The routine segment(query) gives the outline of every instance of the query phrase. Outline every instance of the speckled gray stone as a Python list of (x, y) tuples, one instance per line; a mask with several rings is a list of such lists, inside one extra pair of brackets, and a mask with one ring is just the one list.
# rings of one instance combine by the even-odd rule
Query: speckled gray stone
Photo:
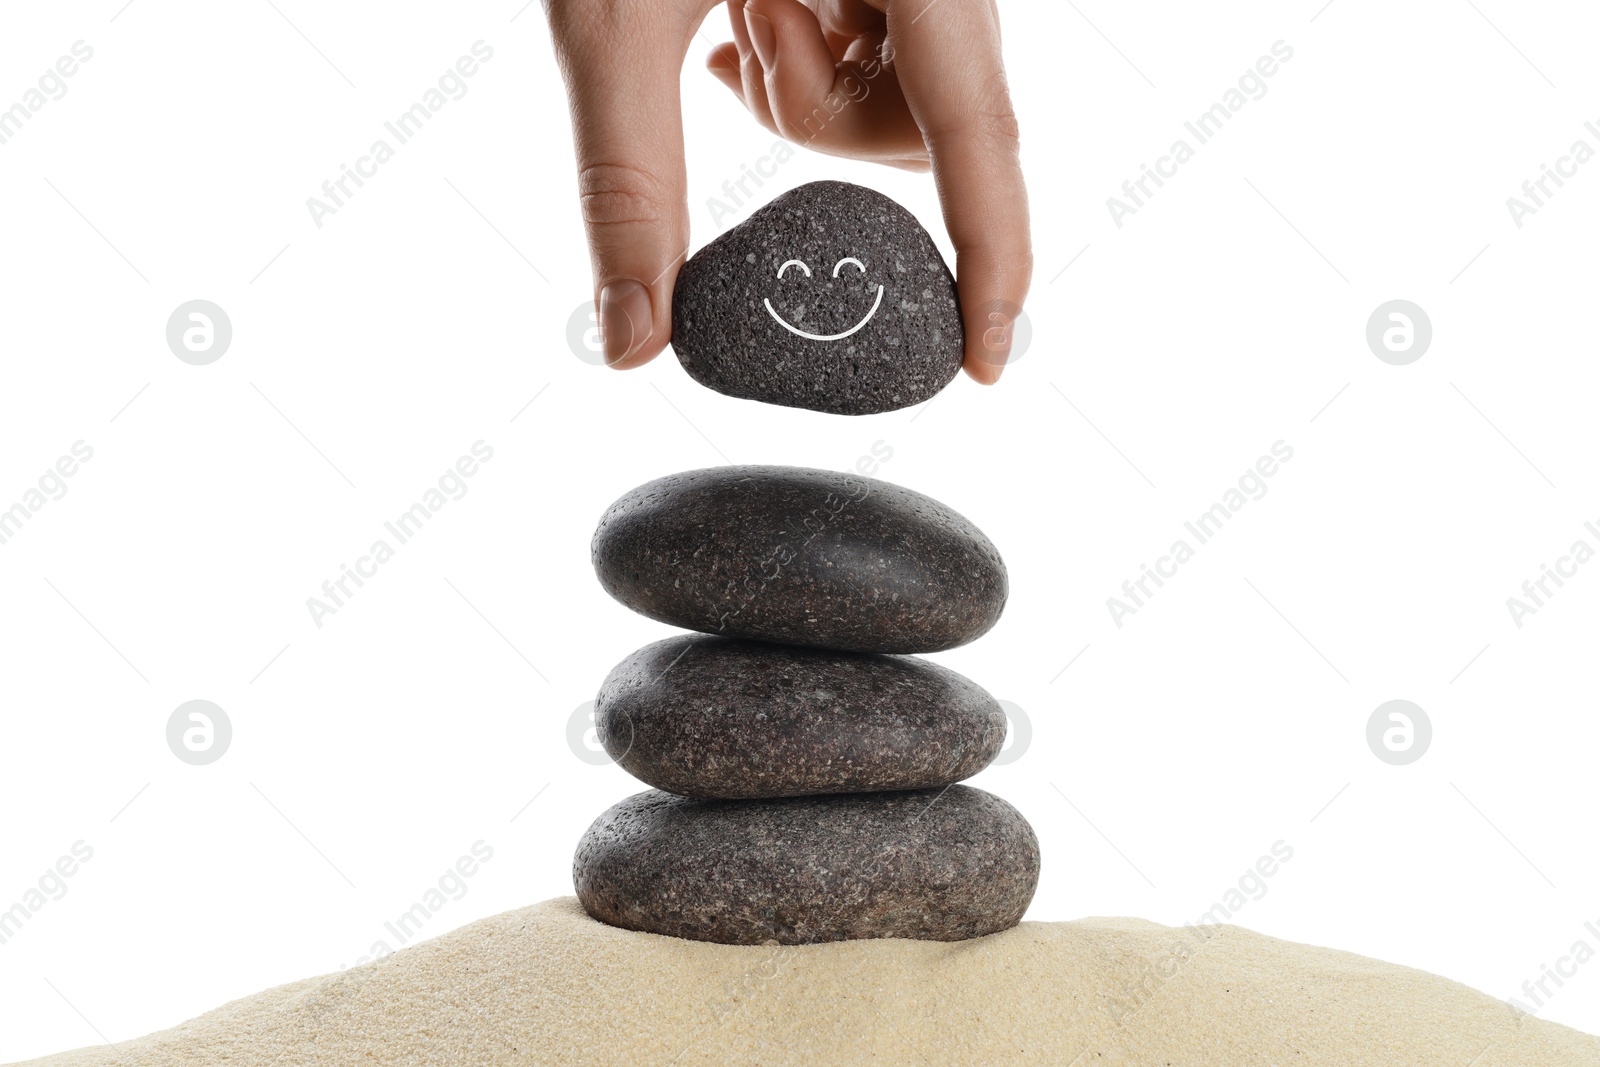
[(938, 393), (957, 374), (963, 358), (963, 331), (955, 281), (931, 238), (910, 212), (879, 192), (842, 182), (818, 181), (784, 193), (689, 258), (677, 277), (673, 301), (673, 349), (691, 378), (728, 396), (846, 415), (884, 412), (920, 403)]
[(687, 796), (714, 798), (761, 798), (938, 787), (968, 778), (988, 765), (1002, 749), (1007, 721), (998, 703), (979, 686), (953, 671), (915, 657), (840, 652), (685, 634), (642, 647), (612, 670), (595, 698), (594, 723), (607, 752), (629, 773), (654, 787)]
[(602, 586), (624, 605), (659, 621), (705, 633), (843, 650), (894, 653), (934, 652), (964, 644), (987, 632), (999, 618), (1009, 593), (1005, 568), (996, 548), (972, 522), (934, 499), (887, 482), (803, 467), (730, 466), (670, 475), (634, 489), (608, 508), (593, 537), (592, 558)]
[(884, 937), (953, 941), (994, 933), (1018, 924), (1035, 890), (1039, 869), (1038, 840), (1022, 815), (999, 797), (959, 784), (942, 790), (805, 797), (774, 800), (694, 800), (655, 790), (630, 796), (602, 814), (581, 839), (573, 865), (577, 896), (592, 917), (616, 926), (689, 939), (734, 944), (795, 944)]

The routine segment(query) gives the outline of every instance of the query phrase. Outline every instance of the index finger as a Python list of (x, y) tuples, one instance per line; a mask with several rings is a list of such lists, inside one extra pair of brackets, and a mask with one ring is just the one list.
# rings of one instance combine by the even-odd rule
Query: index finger
[(964, 368), (972, 378), (987, 385), (997, 381), (1011, 352), (1012, 329), (1031, 282), (1032, 254), (1026, 189), (1020, 163), (1018, 128), (1006, 81), (997, 11), (990, 0), (869, 0), (887, 13), (888, 41), (899, 83), (928, 148), (947, 230), (957, 253), (957, 282), (966, 335)]

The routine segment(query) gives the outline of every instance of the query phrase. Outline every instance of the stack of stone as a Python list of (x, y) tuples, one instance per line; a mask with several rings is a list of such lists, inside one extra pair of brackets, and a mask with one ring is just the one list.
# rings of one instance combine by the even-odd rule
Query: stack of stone
[(1018, 923), (1034, 892), (1039, 868), (1038, 840), (1022, 815), (996, 796), (957, 783), (987, 766), (1002, 748), (1006, 720), (996, 701), (974, 682), (909, 653), (940, 651), (968, 643), (994, 626), (1008, 597), (1005, 567), (991, 542), (970, 521), (929, 497), (886, 483), (804, 468), (744, 465), (672, 475), (637, 488), (610, 506), (593, 539), (593, 561), (604, 588), (623, 604), (654, 619), (696, 631), (642, 647), (610, 672), (595, 701), (596, 730), (611, 757), (654, 789), (627, 798), (599, 816), (579, 844), (574, 864), (575, 890), (590, 915), (615, 926), (697, 940), (737, 944), (795, 944), (881, 937), (958, 940), (1006, 929)]

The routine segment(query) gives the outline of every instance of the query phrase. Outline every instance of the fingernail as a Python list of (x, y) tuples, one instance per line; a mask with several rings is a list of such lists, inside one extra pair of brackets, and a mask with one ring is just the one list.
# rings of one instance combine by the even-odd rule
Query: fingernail
[(626, 279), (609, 283), (602, 289), (599, 304), (599, 315), (606, 365), (615, 365), (633, 353), (648, 337), (651, 331), (652, 313), (648, 290), (638, 280)]
[(764, 16), (745, 7), (746, 26), (754, 48), (763, 67), (770, 71), (775, 63), (777, 50), (775, 32), (770, 21)]

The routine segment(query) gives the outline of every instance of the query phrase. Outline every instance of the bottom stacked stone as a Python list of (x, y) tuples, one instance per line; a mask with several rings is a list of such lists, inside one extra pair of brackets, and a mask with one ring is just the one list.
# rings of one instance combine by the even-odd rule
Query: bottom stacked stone
[(628, 929), (725, 944), (800, 944), (883, 937), (954, 941), (991, 934), (1018, 924), (1032, 897), (1039, 876), (1039, 845), (1030, 825), (1016, 809), (991, 793), (954, 784), (940, 789), (749, 800), (702, 800), (651, 790), (629, 797), (604, 812), (584, 835), (574, 859), (574, 884), (584, 908), (595, 918)]

